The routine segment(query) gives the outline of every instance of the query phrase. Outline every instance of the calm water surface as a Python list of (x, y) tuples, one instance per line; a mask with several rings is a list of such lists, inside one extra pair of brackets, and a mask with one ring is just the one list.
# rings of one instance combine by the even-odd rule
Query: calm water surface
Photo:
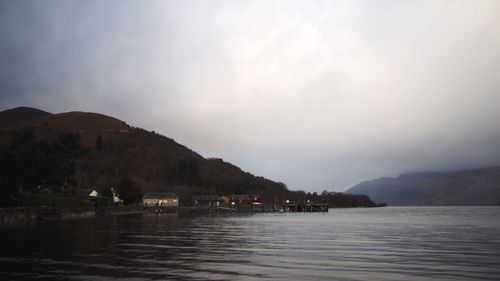
[(129, 215), (51, 222), (40, 222), (27, 225), (0, 228), (0, 280), (296, 280), (500, 280), (500, 207), (388, 207), (368, 209), (332, 209), (329, 213), (186, 216), (174, 214)]

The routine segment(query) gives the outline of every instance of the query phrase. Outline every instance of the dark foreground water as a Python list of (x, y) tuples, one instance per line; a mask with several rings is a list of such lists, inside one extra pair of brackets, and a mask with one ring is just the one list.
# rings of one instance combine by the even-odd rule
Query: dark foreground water
[(332, 209), (329, 213), (186, 216), (171, 214), (130, 215), (38, 223), (0, 228), (0, 280), (296, 280), (500, 280), (500, 207), (389, 207), (368, 209)]

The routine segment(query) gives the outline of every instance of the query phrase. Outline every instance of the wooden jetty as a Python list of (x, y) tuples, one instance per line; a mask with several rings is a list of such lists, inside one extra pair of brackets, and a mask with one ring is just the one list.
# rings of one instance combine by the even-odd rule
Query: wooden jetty
[(283, 208), (285, 212), (328, 212), (329, 208), (328, 204), (324, 204), (306, 203), (298, 203), (300, 204), (294, 203), (287, 203), (283, 205)]
[(239, 206), (236, 210), (239, 212), (265, 213), (274, 212), (328, 212), (329, 208), (328, 204), (303, 203), (286, 203), (282, 205), (278, 205), (274, 204), (272, 205), (258, 204), (253, 204), (249, 206)]

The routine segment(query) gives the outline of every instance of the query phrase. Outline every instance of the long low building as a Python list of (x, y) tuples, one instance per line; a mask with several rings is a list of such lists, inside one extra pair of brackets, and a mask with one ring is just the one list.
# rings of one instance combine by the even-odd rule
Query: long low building
[(179, 199), (177, 195), (173, 193), (147, 193), (143, 198), (143, 206), (146, 207), (161, 207), (170, 208), (175, 207), (175, 208), (179, 206)]

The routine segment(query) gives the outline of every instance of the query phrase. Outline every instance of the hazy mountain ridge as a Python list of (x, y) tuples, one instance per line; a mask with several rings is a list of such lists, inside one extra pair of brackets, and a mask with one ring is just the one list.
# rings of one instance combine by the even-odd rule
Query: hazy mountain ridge
[(474, 169), (443, 173), (433, 172), (426, 172), (403, 174), (394, 178), (387, 177), (363, 182), (347, 190), (346, 193), (359, 193), (366, 194), (376, 202), (386, 202), (390, 205), (493, 205), (500, 202), (500, 167), (488, 167), (490, 168)]

